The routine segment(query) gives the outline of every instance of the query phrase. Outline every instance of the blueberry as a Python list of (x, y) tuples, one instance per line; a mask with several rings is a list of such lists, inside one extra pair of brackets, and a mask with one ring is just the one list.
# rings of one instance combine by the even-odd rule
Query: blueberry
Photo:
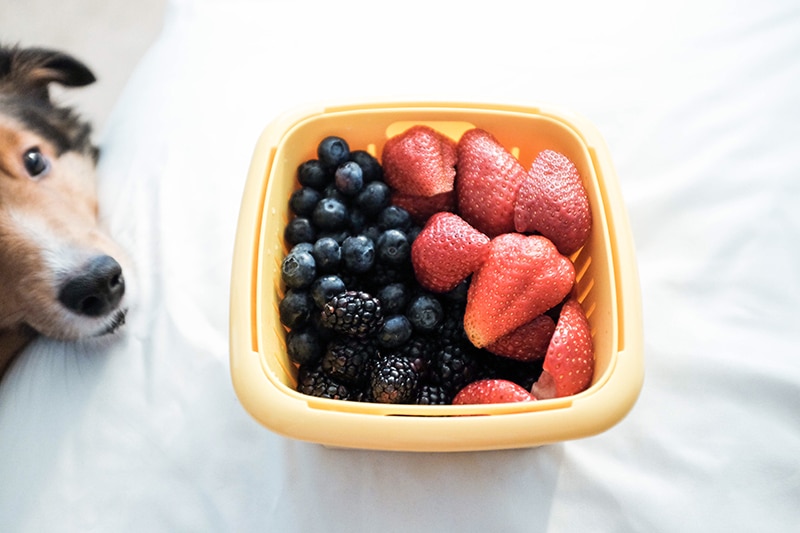
[(375, 261), (375, 251), (374, 242), (366, 236), (360, 235), (348, 237), (342, 244), (342, 256), (345, 266), (349, 271), (357, 273), (364, 273), (371, 269)]
[(310, 220), (305, 217), (296, 217), (288, 223), (284, 231), (284, 240), (291, 245), (295, 245), (302, 242), (309, 242), (313, 243), (316, 239), (316, 232)]
[(320, 161), (329, 168), (335, 168), (349, 159), (350, 152), (349, 147), (345, 140), (336, 136), (328, 136), (319, 143), (317, 150), (317, 154)]
[(377, 334), (377, 339), (380, 345), (387, 348), (392, 348), (400, 346), (409, 340), (412, 334), (412, 325), (406, 316), (398, 314), (387, 317), (384, 321), (383, 325)]
[(345, 283), (337, 275), (325, 275), (316, 279), (311, 286), (311, 295), (314, 302), (321, 310), (330, 298), (346, 291)]
[(307, 217), (312, 213), (316, 205), (321, 198), (320, 192), (310, 187), (304, 187), (297, 190), (290, 196), (289, 206), (293, 213), (299, 216)]
[(402, 314), (404, 311), (409, 301), (409, 290), (406, 284), (397, 282), (388, 284), (382, 287), (377, 291), (376, 296), (381, 302), (382, 309), (386, 315)]
[(355, 234), (361, 233), (366, 226), (367, 222), (367, 216), (361, 209), (357, 208), (351, 208), (349, 211), (349, 215), (348, 226), (351, 232)]
[(395, 229), (388, 229), (381, 234), (377, 241), (377, 254), (378, 260), (391, 265), (399, 265), (409, 260), (411, 247), (406, 234), (399, 230)]
[(447, 292), (443, 295), (446, 301), (458, 305), (462, 306), (466, 304), (468, 291), (470, 282), (469, 278), (462, 281), (454, 288)]
[(399, 229), (403, 231), (410, 229), (412, 222), (410, 215), (406, 210), (398, 206), (390, 205), (380, 212), (377, 219), (378, 225), (382, 230), (391, 229)]
[(338, 230), (345, 227), (348, 219), (348, 211), (346, 206), (340, 201), (333, 198), (322, 198), (317, 204), (312, 214), (312, 219), (314, 223), (319, 229), (326, 230)]
[(362, 168), (356, 163), (352, 161), (347, 161), (339, 166), (335, 172), (334, 181), (336, 188), (344, 194), (351, 197), (356, 195), (362, 190), (364, 183)]
[(378, 160), (374, 156), (363, 150), (354, 150), (356, 151), (351, 151), (349, 159), (359, 164), (362, 170), (365, 184), (366, 183), (374, 181), (379, 181), (383, 179), (383, 173), (382, 168)]
[(350, 197), (349, 197), (343, 193), (336, 187), (335, 183), (330, 183), (323, 191), (323, 197), (336, 199), (347, 206), (350, 202)]
[(318, 234), (318, 239), (328, 237), (334, 239), (340, 246), (346, 238), (352, 235), (352, 233), (346, 229), (330, 231), (323, 231)]
[(326, 236), (318, 239), (314, 244), (312, 254), (317, 266), (318, 271), (326, 273), (335, 272), (339, 268), (341, 261), (341, 248), (339, 242), (332, 237)]
[(321, 358), (323, 351), (322, 343), (319, 335), (313, 327), (304, 327), (289, 331), (286, 335), (286, 344), (287, 354), (290, 360), (298, 364), (305, 364), (312, 363)]
[(443, 308), (440, 302), (432, 296), (425, 294), (421, 294), (412, 299), (406, 311), (406, 315), (414, 328), (420, 332), (427, 333), (434, 331), (441, 322), (444, 316)]
[(355, 205), (362, 209), (367, 214), (373, 217), (377, 215), (390, 204), (390, 199), (391, 191), (388, 185), (381, 181), (372, 181), (367, 184), (355, 198)]
[(314, 303), (308, 291), (302, 290), (289, 289), (279, 304), (279, 314), (281, 323), (291, 329), (304, 325), (309, 319), (314, 308)]
[(310, 252), (297, 252), (288, 254), (283, 260), (281, 271), (281, 278), (287, 287), (295, 289), (309, 287), (316, 277), (316, 261)]
[(312, 159), (303, 163), (298, 167), (297, 174), (299, 183), (303, 186), (312, 188), (321, 191), (331, 182), (332, 175), (322, 162), (316, 159)]
[(361, 231), (361, 235), (362, 235), (370, 239), (374, 242), (376, 242), (380, 236), (382, 232), (380, 228), (377, 225), (371, 224), (364, 227)]
[(289, 253), (306, 252), (312, 252), (313, 248), (313, 243), (309, 242), (300, 242), (292, 247), (289, 251)]

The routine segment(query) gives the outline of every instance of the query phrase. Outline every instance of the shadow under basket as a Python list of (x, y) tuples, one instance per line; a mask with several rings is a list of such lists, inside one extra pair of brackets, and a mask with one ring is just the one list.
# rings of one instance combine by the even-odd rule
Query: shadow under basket
[[(334, 447), (404, 451), (439, 452), (523, 448), (590, 436), (607, 430), (624, 418), (636, 402), (643, 383), (643, 348), (641, 298), (632, 235), (613, 165), (602, 137), (591, 124), (579, 116), (556, 109), (470, 103), (400, 102), (314, 107), (282, 116), (264, 130), (256, 145), (244, 191), (238, 223), (232, 269), (230, 311), (230, 371), (237, 396), (247, 412), (266, 428), (288, 437)], [(287, 200), (297, 187), (296, 172), (300, 163), (316, 157), (316, 146), (328, 134), (345, 138), (352, 149), (364, 149), (379, 158), (385, 141), (415, 124), (426, 124), (457, 140), (465, 130), (479, 126), (492, 134), (528, 168), (542, 149), (561, 151), (577, 165), (589, 197), (593, 220), (591, 235), (585, 246), (571, 257), (576, 267), (576, 293), (590, 323), (595, 352), (594, 375), (590, 387), (578, 395), (557, 399), (503, 404), (446, 406), (390, 405), (315, 398), (296, 392), (296, 366), (287, 358), (284, 329), (279, 319), (278, 306), (284, 291), (281, 281), (281, 264), (286, 251), (282, 231), (290, 217)]]

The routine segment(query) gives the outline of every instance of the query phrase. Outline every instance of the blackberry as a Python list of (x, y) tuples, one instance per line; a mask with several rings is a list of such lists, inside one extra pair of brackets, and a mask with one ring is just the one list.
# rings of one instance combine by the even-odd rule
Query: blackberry
[(366, 380), (369, 362), (378, 356), (378, 350), (374, 340), (342, 336), (334, 339), (329, 343), (322, 359), (322, 369), (331, 377), (342, 383), (358, 385)]
[(295, 215), (309, 217), (313, 211), (316, 205), (322, 197), (319, 191), (309, 187), (302, 187), (291, 194), (289, 204), (290, 209)]
[(309, 319), (311, 314), (314, 309), (314, 303), (309, 293), (304, 290), (288, 289), (279, 304), (279, 315), (281, 323), (291, 329), (305, 324)]
[(450, 405), (454, 396), (443, 387), (439, 385), (427, 383), (423, 383), (418, 386), (414, 399), (414, 403), (420, 405)]
[(364, 337), (376, 332), (381, 328), (383, 321), (383, 316), (379, 300), (364, 292), (358, 291), (347, 291), (331, 298), (324, 306), (322, 312), (322, 321), (323, 325), (340, 333), (353, 336)]
[(310, 289), (310, 293), (314, 302), (319, 309), (323, 309), (326, 303), (333, 297), (346, 291), (346, 286), (343, 280), (339, 277), (332, 274), (318, 277), (312, 284)]
[(354, 273), (364, 273), (370, 270), (374, 264), (375, 260), (375, 248), (372, 240), (362, 235), (348, 237), (342, 244), (342, 256), (345, 268)]
[(413, 332), (412, 327), (406, 316), (402, 315), (393, 315), (385, 319), (382, 326), (377, 333), (377, 339), (381, 346), (388, 348), (392, 348), (399, 347), (410, 339)]
[(419, 379), (419, 374), (413, 363), (407, 358), (397, 354), (391, 354), (382, 357), (375, 363), (370, 374), (369, 391), (373, 400), (380, 403), (389, 403), (393, 404), (408, 403), (413, 401)]
[(356, 150), (350, 152), (349, 160), (358, 163), (362, 170), (363, 174), (364, 182), (367, 183), (374, 181), (378, 181), (383, 179), (383, 170), (378, 160), (366, 151), (362, 150)]
[(363, 173), (361, 168), (356, 162), (348, 161), (338, 166), (334, 175), (334, 181), (336, 188), (348, 197), (352, 197), (356, 195), (362, 190), (364, 183)]
[(333, 236), (321, 236), (314, 244), (311, 253), (316, 263), (317, 268), (320, 272), (329, 273), (334, 273), (339, 269), (341, 262), (341, 248), (339, 243)]
[(320, 361), (312, 364), (300, 365), (298, 372), (298, 376), (297, 391), (306, 395), (331, 399), (346, 400), (350, 399), (351, 395), (350, 389), (345, 385), (338, 382), (329, 376), (322, 370)]
[(431, 381), (432, 377), (434, 359), (437, 353), (437, 344), (436, 339), (417, 334), (412, 336), (406, 343), (393, 350), (396, 353), (403, 355), (412, 361), (420, 376), (421, 380)]
[(283, 258), (281, 269), (281, 279), (288, 288), (296, 289), (305, 288), (311, 285), (316, 276), (316, 262), (311, 253), (301, 251), (290, 253)]
[(311, 159), (299, 165), (297, 172), (298, 181), (302, 186), (312, 188), (321, 192), (330, 183), (332, 176), (328, 170), (322, 162), (316, 159)]
[(311, 216), (311, 219), (316, 227), (320, 230), (341, 230), (347, 226), (348, 218), (348, 210), (345, 203), (337, 199), (329, 197), (324, 197), (316, 205)]
[(454, 394), (468, 384), (480, 377), (483, 366), (475, 353), (476, 349), (464, 342), (442, 342), (433, 361), (432, 369), (433, 381), (442, 386), (449, 392)]
[(292, 361), (298, 364), (308, 364), (318, 360), (322, 355), (322, 345), (320, 337), (315, 328), (311, 327), (295, 328), (286, 334), (286, 344), (287, 354)]
[(410, 258), (411, 245), (406, 234), (398, 229), (388, 229), (381, 234), (378, 239), (376, 245), (378, 259), (386, 264), (395, 265), (402, 265), (407, 263)]
[(296, 217), (289, 222), (284, 230), (284, 240), (291, 245), (295, 245), (299, 243), (306, 242), (313, 243), (316, 239), (316, 231), (310, 220), (305, 217)]
[(317, 148), (317, 154), (320, 161), (329, 168), (335, 168), (347, 161), (350, 155), (349, 144), (343, 139), (336, 136), (328, 136), (321, 141)]
[(444, 318), (444, 311), (442, 306), (438, 299), (428, 294), (420, 294), (412, 299), (406, 311), (406, 315), (414, 328), (419, 331), (427, 333), (433, 332), (438, 326)]

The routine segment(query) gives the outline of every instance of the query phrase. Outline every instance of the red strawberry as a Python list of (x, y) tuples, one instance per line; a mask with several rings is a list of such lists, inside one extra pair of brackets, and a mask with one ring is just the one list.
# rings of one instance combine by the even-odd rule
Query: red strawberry
[(459, 391), (452, 401), (452, 405), (506, 403), (534, 401), (536, 399), (531, 393), (521, 386), (511, 381), (500, 379), (483, 379), (469, 384)]
[(414, 241), (411, 250), (411, 258), (417, 281), (425, 288), (434, 292), (446, 292), (452, 289), (476, 270), (482, 263), (488, 252), (490, 242), (487, 236), (472, 227), (456, 214), (444, 212), (433, 215)]
[(425, 125), (417, 125), (387, 140), (382, 151), (382, 162), (385, 182), (393, 189), (405, 194), (419, 196), (431, 196), (452, 190), (454, 186), (456, 157), (456, 145), (455, 141)]
[(454, 212), (456, 203), (454, 190), (430, 196), (425, 196), (409, 195), (397, 192), (392, 195), (392, 204), (405, 209), (410, 215), (414, 223), (423, 226), (432, 215), (436, 213), (445, 211)]
[(514, 217), (515, 231), (526, 233), (537, 232), (551, 239), (562, 254), (569, 255), (577, 251), (588, 239), (592, 223), (588, 197), (576, 167), (566, 156), (551, 150), (544, 150), (535, 159), (526, 179), (519, 189)]
[(532, 389), (534, 396), (539, 399), (569, 396), (581, 392), (587, 388), (591, 382), (593, 374), (593, 345), (589, 323), (579, 302), (574, 298), (569, 298), (563, 306), (552, 338), (545, 357), (542, 374)]
[(550, 340), (555, 329), (555, 323), (548, 315), (543, 314), (489, 344), (486, 349), (493, 354), (527, 362), (539, 360), (545, 357)]
[(489, 133), (481, 129), (473, 129), (464, 133), (458, 144), (458, 164), (456, 180), (456, 186), (459, 214), (476, 228), (491, 237), (514, 231), (514, 207), (519, 187), (527, 175), (524, 168), (514, 156), (509, 152)]
[(575, 280), (575, 270), (571, 261), (559, 253), (551, 241), (541, 236), (530, 236), (517, 233), (508, 233), (495, 238), (490, 243), (488, 255), (483, 264), (474, 274), (469, 288), (464, 321), (465, 330), (471, 342), (480, 349), (488, 345), (538, 316), (562, 301), (572, 288)]

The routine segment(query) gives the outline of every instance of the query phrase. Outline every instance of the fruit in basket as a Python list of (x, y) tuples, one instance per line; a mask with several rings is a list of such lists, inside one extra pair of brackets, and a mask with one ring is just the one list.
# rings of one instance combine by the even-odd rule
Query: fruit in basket
[(470, 224), (490, 237), (514, 231), (514, 210), (518, 189), (528, 174), (519, 162), (493, 135), (482, 129), (476, 128), (464, 133), (458, 143), (456, 188), (458, 213)]
[(484, 380), (475, 381), (466, 386), (457, 393), (452, 402), (454, 405), (523, 402), (536, 400), (531, 393), (521, 386), (511, 381), (503, 379), (482, 379)]
[(551, 338), (555, 329), (555, 324), (552, 318), (546, 314), (542, 314), (527, 323), (504, 335), (488, 345), (487, 350), (493, 354), (521, 361), (536, 361), (544, 358)]
[(366, 337), (376, 332), (383, 325), (383, 316), (379, 300), (367, 293), (360, 291), (346, 291), (329, 299), (322, 310), (322, 322), (324, 326), (343, 334), (360, 337)]
[(569, 396), (583, 391), (589, 386), (593, 373), (593, 345), (589, 323), (579, 302), (571, 297), (563, 305), (544, 360), (543, 371), (538, 381), (533, 385), (532, 393), (539, 399)]
[(392, 188), (404, 194), (418, 196), (432, 196), (453, 190), (455, 176), (456, 142), (428, 126), (420, 125), (411, 128), (387, 140), (384, 146), (381, 159), (386, 183)]
[(483, 262), (489, 250), (489, 237), (474, 228), (458, 215), (447, 212), (440, 212), (431, 217), (414, 242), (411, 249), (411, 258), (416, 278), (423, 287), (434, 292), (446, 292), (454, 288), (474, 272)]
[(415, 224), (424, 225), (430, 217), (440, 212), (454, 212), (456, 209), (456, 199), (455, 190), (445, 192), (430, 196), (411, 195), (395, 192), (391, 198), (391, 202), (395, 205), (404, 208), (410, 215)]
[(414, 397), (419, 379), (419, 373), (411, 360), (399, 354), (392, 353), (379, 358), (372, 367), (370, 377), (369, 390), (372, 400), (381, 403), (408, 403)]
[(477, 347), (485, 347), (530, 321), (561, 302), (572, 288), (575, 280), (575, 270), (571, 261), (559, 253), (551, 241), (541, 236), (508, 233), (492, 239), (486, 259), (473, 276), (469, 290), (464, 320), (465, 329), (470, 340)]
[(577, 251), (588, 239), (591, 228), (591, 215), (588, 197), (576, 167), (565, 155), (551, 150), (544, 150), (536, 157), (526, 178), (520, 186), (514, 212), (514, 223), (516, 231), (524, 233), (537, 232), (551, 239), (562, 254), (569, 255)]

